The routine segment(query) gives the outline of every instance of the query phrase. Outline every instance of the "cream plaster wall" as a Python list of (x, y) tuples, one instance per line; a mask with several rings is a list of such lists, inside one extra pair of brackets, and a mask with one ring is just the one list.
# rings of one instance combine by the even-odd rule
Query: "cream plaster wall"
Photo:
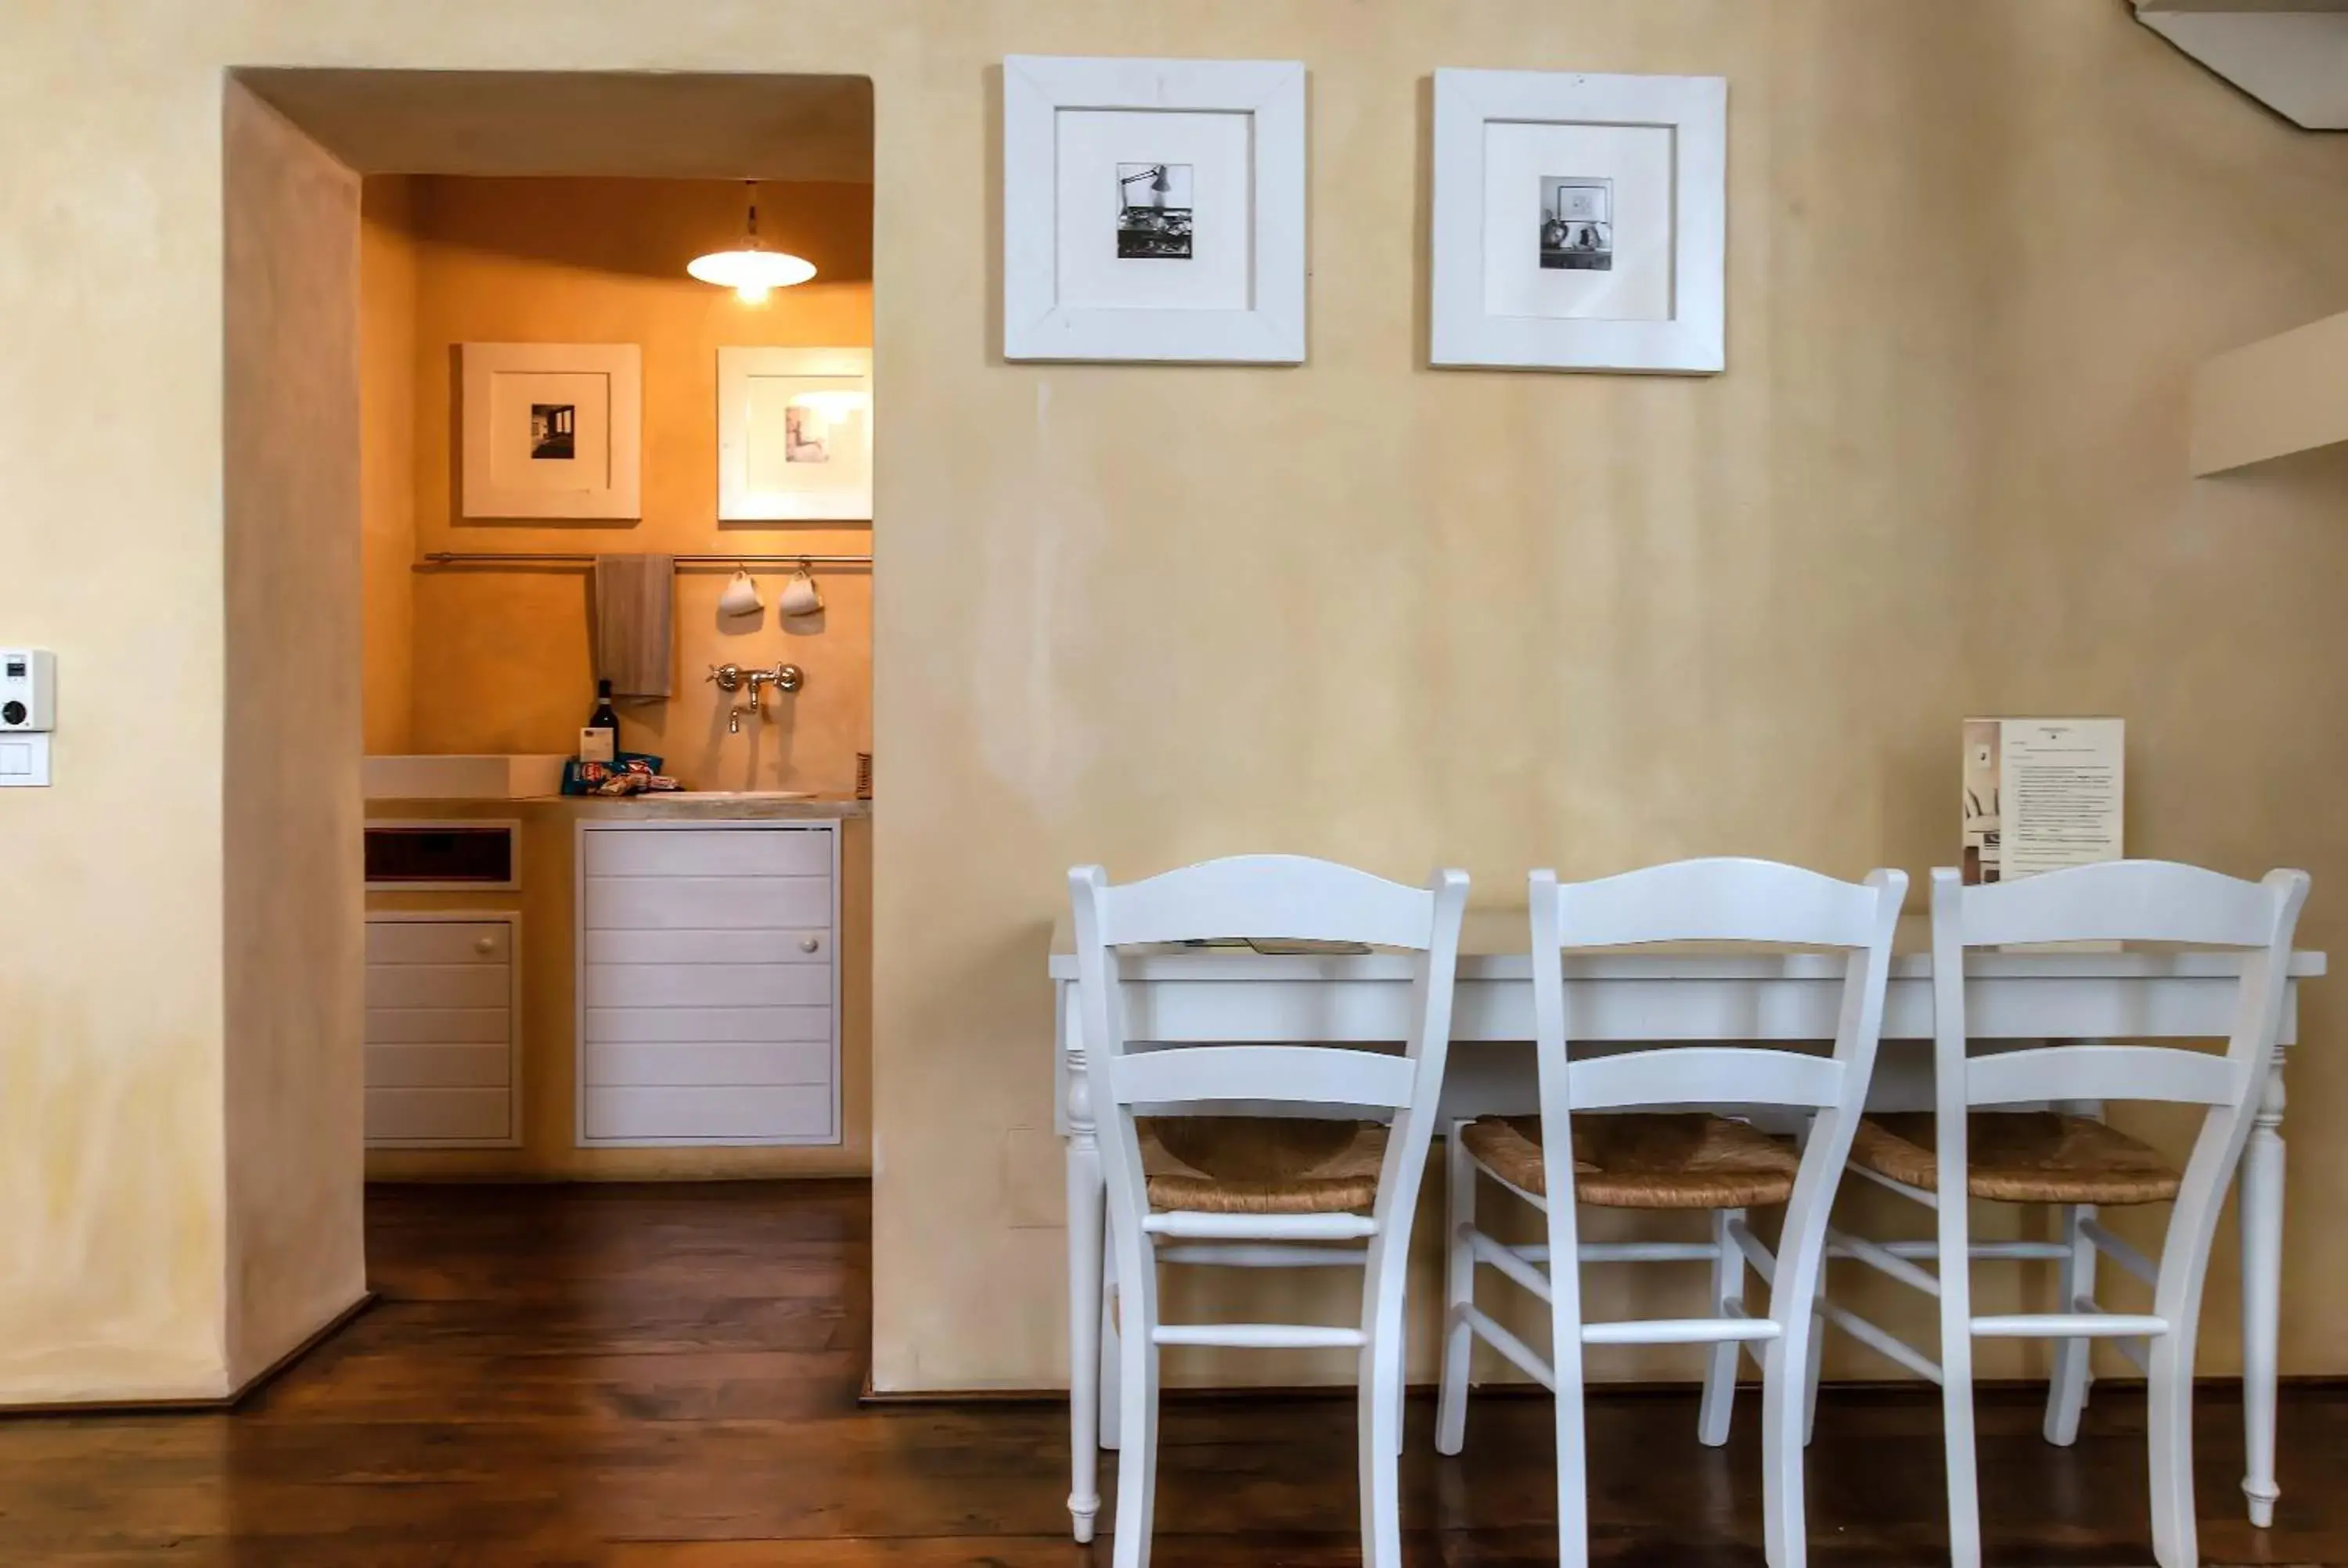
[[(2184, 478), (2187, 383), (2207, 354), (2338, 311), (2348, 293), (2348, 147), (2278, 125), (2101, 3), (1846, 0), (1357, 0), (1342, 7), (1025, 0), (960, 8), (879, 0), (784, 26), (751, 0), (652, 11), (617, 0), (395, 9), (129, 0), (0, 13), (0, 304), (22, 328), (0, 370), (2, 624), (61, 651), (68, 692), (126, 702), (173, 681), (134, 729), (69, 696), (57, 790), (1, 796), (25, 895), (0, 911), (12, 1036), (0, 1131), (12, 1231), (0, 1245), (0, 1390), (142, 1391), (216, 1378), (220, 1354), (222, 648), (218, 113), (223, 67), (251, 64), (869, 73), (875, 82), (880, 583), (876, 633), (876, 1372), (881, 1389), (1042, 1385), (1065, 1375), (1043, 950), (1067, 862), (1099, 857), (1123, 876), (1239, 847), (1330, 853), (1402, 876), (1457, 861), (1502, 899), (1529, 863), (1581, 874), (1704, 849), (1776, 854), (1851, 874), (1884, 859), (1917, 871), (1952, 852), (1954, 724), (1967, 712), (2121, 712), (2132, 723), (2132, 846), (2249, 871), (2292, 861), (2316, 873), (2310, 943), (2341, 945), (2324, 889), (2348, 875), (2343, 706), (2348, 472), (2322, 463), (2197, 486)], [(998, 357), (995, 63), (1012, 50), (1304, 58), (1312, 67), (1313, 358), (1295, 370), (1004, 365)], [(1722, 73), (1731, 77), (1730, 372), (1699, 382), (1424, 371), (1425, 77), (1442, 64)], [(2348, 1276), (2348, 1153), (2320, 1131), (2348, 1112), (2347, 1017), (2321, 987), (2309, 993), (2296, 1097), (2284, 1360), (2294, 1372), (2348, 1370), (2348, 1326), (2327, 1307)], [(2205, 1364), (2231, 1363), (2229, 1252), (2221, 1237)], [(129, 364), (174, 413), (120, 395)]]
[(361, 1028), (363, 966), (360, 755), (361, 630), (352, 610), (360, 599), (359, 179), (257, 97), (232, 87), (226, 105), (224, 491), (226, 792), (222, 822), (228, 1384), (240, 1387), (364, 1294)]

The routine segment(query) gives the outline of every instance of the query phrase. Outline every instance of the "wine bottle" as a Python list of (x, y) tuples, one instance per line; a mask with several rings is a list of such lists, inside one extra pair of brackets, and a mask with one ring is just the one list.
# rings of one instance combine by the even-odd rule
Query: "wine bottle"
[(586, 725), (581, 731), (580, 761), (609, 763), (616, 760), (618, 719), (612, 702), (612, 681), (599, 680), (596, 702)]

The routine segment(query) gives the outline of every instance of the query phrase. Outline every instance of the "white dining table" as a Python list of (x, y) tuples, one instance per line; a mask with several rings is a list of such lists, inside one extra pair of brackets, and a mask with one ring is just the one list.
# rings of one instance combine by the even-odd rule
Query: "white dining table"
[[(1118, 969), (1128, 1041), (1397, 1041), (1406, 1033), (1411, 959), (1403, 954), (1265, 954), (1245, 947), (1122, 948)], [(1634, 1042), (1744, 1040), (1826, 1041), (1834, 1036), (1843, 960), (1831, 953), (1694, 952), (1651, 948), (1567, 958), (1577, 1050)], [(2240, 962), (2232, 953), (2128, 948), (1974, 951), (1967, 960), (1970, 1037), (1993, 1050), (2010, 1041), (2223, 1038), (2230, 1030)], [(1066, 916), (1055, 929), (1047, 969), (1055, 990), (1056, 1129), (1066, 1141), (1073, 1532), (1089, 1542), (1098, 1502), (1104, 1198), (1101, 1160), (1074, 993), (1077, 965)], [(1462, 938), (1440, 1126), (1459, 1116), (1535, 1112), (1529, 925), (1523, 909), (1470, 910)], [(2283, 1051), (2277, 1051), (2240, 1173), (2246, 1472), (2241, 1483), (2252, 1525), (2269, 1527), (2276, 1501), (2275, 1430), (2285, 1149)], [(1883, 1043), (1869, 1102), (1876, 1110), (1931, 1110), (1931, 970), (1928, 920), (1912, 916), (1901, 923), (1884, 1008)], [(2298, 982), (2326, 972), (2322, 952), (2293, 953), (2281, 1040), (2296, 1041)]]

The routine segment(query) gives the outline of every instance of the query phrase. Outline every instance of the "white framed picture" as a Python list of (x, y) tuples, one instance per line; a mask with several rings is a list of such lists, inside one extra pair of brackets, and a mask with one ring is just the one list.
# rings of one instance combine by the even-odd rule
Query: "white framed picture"
[(469, 343), (461, 345), (461, 505), (466, 518), (560, 519), (635, 518), (641, 517), (641, 351), (637, 344)]
[(718, 351), (719, 520), (725, 522), (793, 520), (869, 520), (872, 514), (871, 351), (868, 348), (720, 347)]
[(1704, 374), (1725, 369), (1726, 83), (1725, 78), (1444, 69), (1435, 72), (1430, 359), (1433, 365)]
[(1088, 58), (1014, 56), (1004, 60), (1004, 353), (1007, 359), (1295, 364), (1305, 356), (1305, 70), (1298, 62)]

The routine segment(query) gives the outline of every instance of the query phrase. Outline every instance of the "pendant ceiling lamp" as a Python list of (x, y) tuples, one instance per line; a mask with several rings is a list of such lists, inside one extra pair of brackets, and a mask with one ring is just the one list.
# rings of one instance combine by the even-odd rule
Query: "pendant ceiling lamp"
[(745, 244), (740, 248), (703, 254), (687, 264), (687, 272), (693, 278), (711, 284), (734, 289), (743, 303), (762, 303), (770, 290), (799, 284), (815, 276), (817, 269), (803, 258), (764, 247), (758, 237), (756, 180), (748, 183), (749, 195)]

